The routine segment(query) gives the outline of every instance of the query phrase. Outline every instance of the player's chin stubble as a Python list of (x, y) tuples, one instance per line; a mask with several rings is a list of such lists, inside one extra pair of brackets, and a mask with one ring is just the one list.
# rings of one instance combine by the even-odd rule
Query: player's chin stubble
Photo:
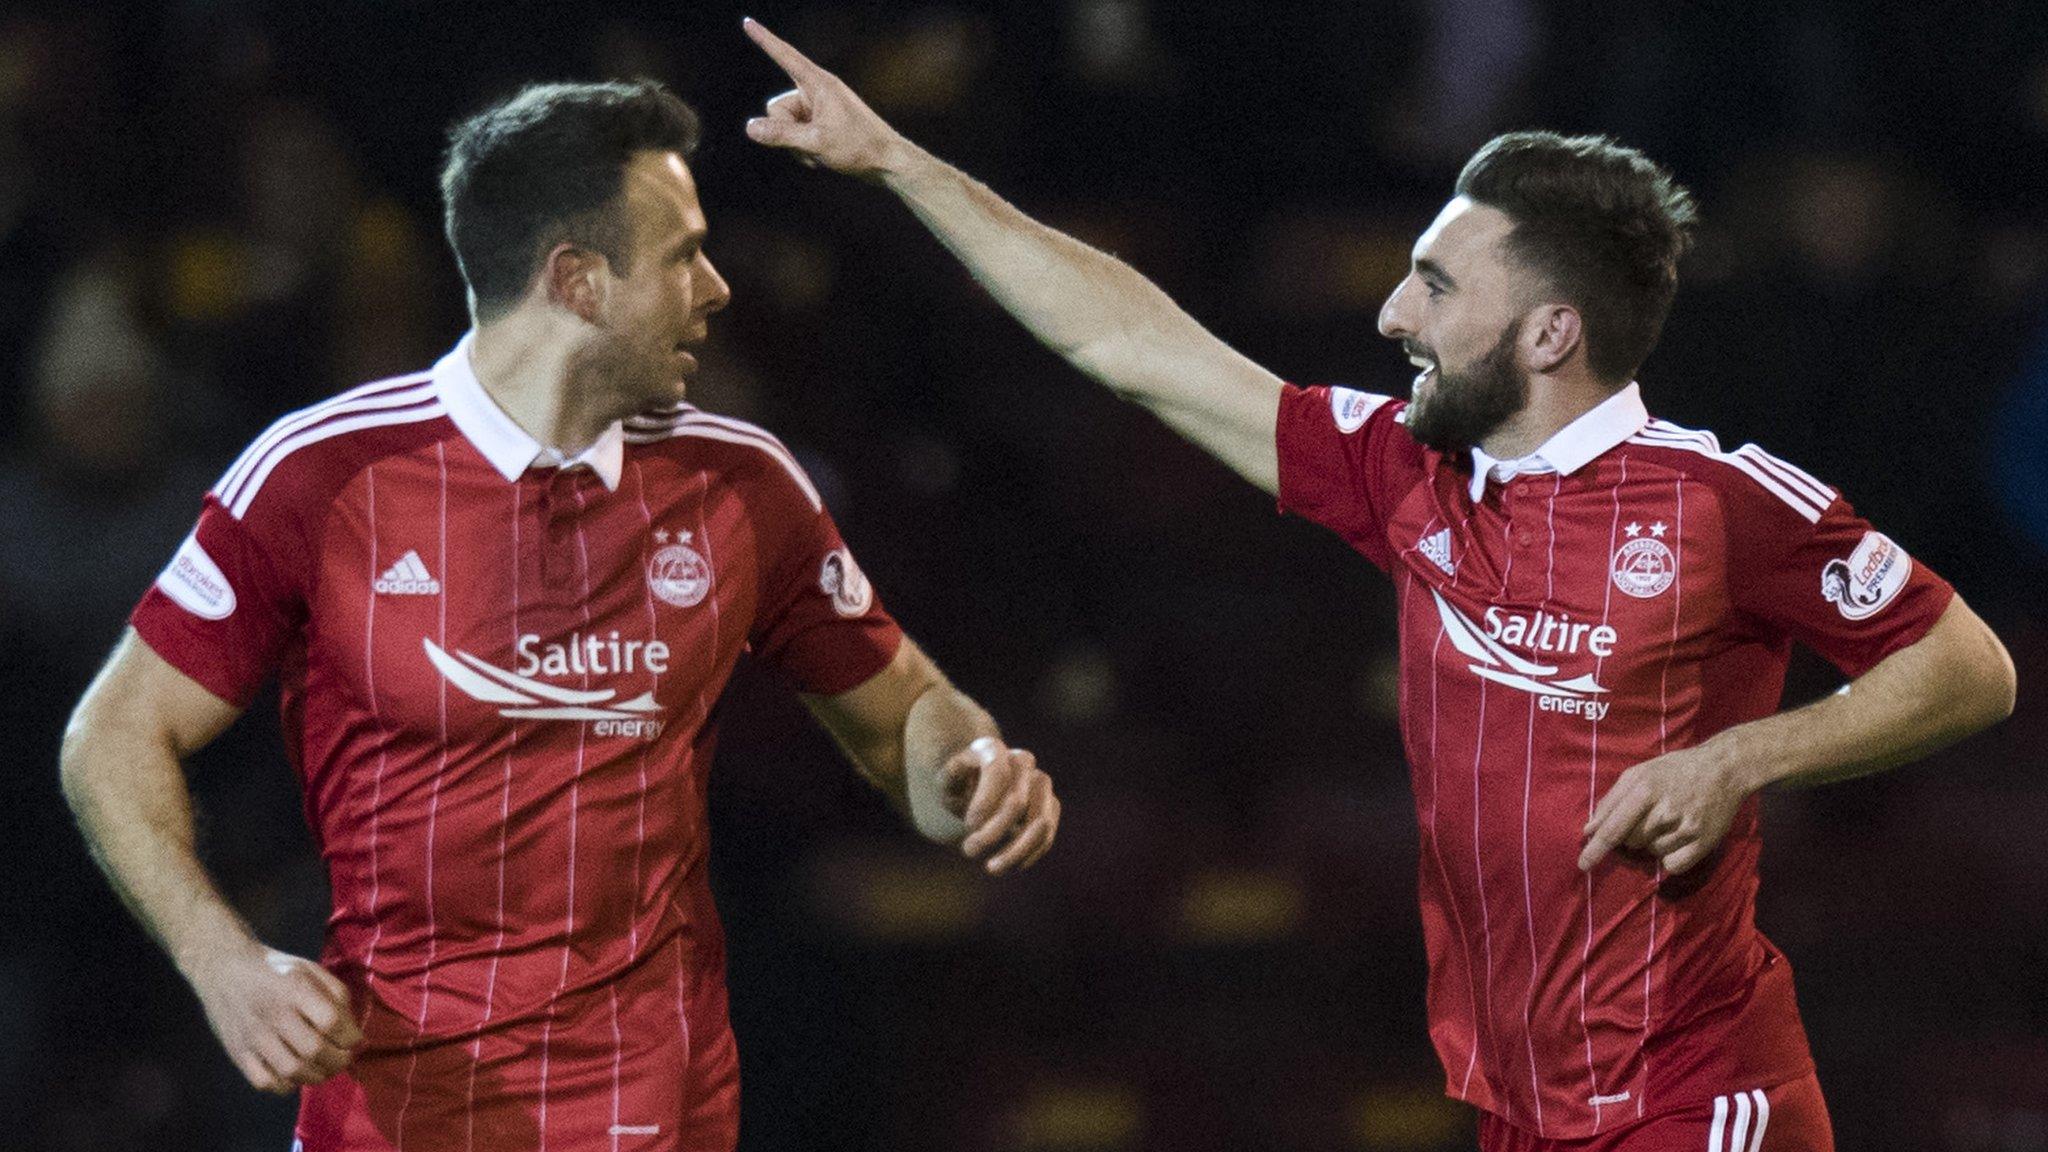
[(1405, 427), (1418, 442), (1445, 453), (1462, 451), (1478, 444), (1527, 405), (1528, 383), (1516, 367), (1514, 352), (1521, 328), (1519, 318), (1504, 330), (1494, 346), (1464, 371), (1454, 373), (1440, 363), (1435, 380), (1425, 398), (1418, 398), (1410, 407)]
[(636, 409), (670, 404), (681, 398), (684, 388), (671, 353), (644, 342), (614, 331), (581, 352), (579, 367), (588, 379), (600, 381), (609, 392), (629, 400)]

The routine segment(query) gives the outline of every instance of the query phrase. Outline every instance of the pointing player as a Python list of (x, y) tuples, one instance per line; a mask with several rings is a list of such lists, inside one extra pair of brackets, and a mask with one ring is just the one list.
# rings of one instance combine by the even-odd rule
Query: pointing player
[[(1421, 900), (1430, 967), (1428, 1016), (1451, 1094), (1480, 1107), (1486, 1150), (1817, 1152), (1833, 1143), (1784, 958), (1755, 928), (1759, 790), (1774, 782), (1817, 783), (1896, 766), (1995, 722), (2013, 707), (2013, 669), (2000, 643), (1944, 581), (1862, 520), (1833, 489), (1751, 445), (1726, 453), (1713, 436), (1650, 418), (1632, 378), (1661, 330), (1694, 214), (1690, 197), (1641, 154), (1599, 139), (1516, 132), (1474, 155), (1378, 319), (1421, 370), (1408, 401), (1340, 389), (1291, 387), (1217, 340), (1127, 265), (1039, 224), (898, 135), (836, 78), (751, 22), (747, 31), (797, 84), (747, 126), (754, 140), (883, 184), (898, 196), (1038, 338), (1118, 394), (1145, 406), (1294, 512), (1332, 528), (1395, 580), (1400, 606), (1402, 724), (1421, 828)], [(1791, 642), (1811, 645), (1853, 678), (1847, 691), (1794, 711), (1777, 712)]]
[[(1048, 780), (885, 614), (805, 473), (779, 441), (752, 425), (699, 412), (681, 401), (710, 317), (730, 296), (705, 253), (706, 224), (687, 162), (698, 134), (695, 113), (657, 84), (535, 86), (456, 128), (443, 175), (447, 233), (467, 283), (476, 329), (427, 372), (366, 386), (281, 420), (253, 444), (208, 496), (197, 527), (132, 616), (133, 627), (79, 706), (64, 744), (63, 783), (88, 840), (115, 887), (193, 986), (230, 1058), (259, 1089), (303, 1092), (296, 1136), (305, 1152), (398, 1148), (730, 1150), (737, 1134), (737, 1061), (727, 1015), (723, 940), (706, 875), (706, 778), (716, 738), (710, 712), (743, 649), (790, 681), (859, 767), (925, 833), (1004, 873), (1033, 863), (1051, 844), (1060, 814)], [(332, 886), (334, 907), (320, 964), (265, 948), (202, 871), (179, 760), (227, 728), (271, 673), (280, 676), (286, 741)]]

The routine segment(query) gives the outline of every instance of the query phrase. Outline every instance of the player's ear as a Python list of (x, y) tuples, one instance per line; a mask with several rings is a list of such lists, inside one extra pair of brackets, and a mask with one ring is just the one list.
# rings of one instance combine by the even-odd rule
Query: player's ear
[(596, 322), (603, 291), (601, 279), (606, 269), (606, 260), (599, 254), (564, 242), (556, 245), (547, 253), (541, 272), (542, 286), (551, 305), (568, 309), (587, 322)]
[(1546, 303), (1535, 307), (1523, 325), (1523, 350), (1531, 370), (1541, 373), (1554, 371), (1566, 363), (1584, 343), (1583, 319), (1578, 310), (1569, 304)]

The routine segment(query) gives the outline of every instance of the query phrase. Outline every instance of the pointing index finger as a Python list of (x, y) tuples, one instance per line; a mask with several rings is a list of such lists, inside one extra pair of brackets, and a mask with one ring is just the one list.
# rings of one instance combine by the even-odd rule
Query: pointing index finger
[(1588, 871), (1611, 851), (1623, 843), (1641, 821), (1647, 802), (1632, 798), (1623, 805), (1609, 811), (1590, 834), (1579, 861), (1581, 871)]
[(791, 45), (777, 36), (752, 17), (744, 17), (743, 29), (750, 38), (785, 71), (800, 88), (819, 79), (825, 74), (824, 70)]

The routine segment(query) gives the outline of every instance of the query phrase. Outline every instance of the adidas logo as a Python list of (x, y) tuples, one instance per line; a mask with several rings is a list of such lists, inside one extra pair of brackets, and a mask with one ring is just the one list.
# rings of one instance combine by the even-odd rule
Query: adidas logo
[(1450, 543), (1451, 529), (1445, 528), (1434, 534), (1419, 540), (1417, 547), (1430, 561), (1447, 574), (1455, 575), (1455, 564), (1452, 558)]
[(438, 595), (442, 589), (442, 584), (431, 576), (415, 550), (408, 550), (399, 561), (372, 583), (375, 593), (401, 595)]

